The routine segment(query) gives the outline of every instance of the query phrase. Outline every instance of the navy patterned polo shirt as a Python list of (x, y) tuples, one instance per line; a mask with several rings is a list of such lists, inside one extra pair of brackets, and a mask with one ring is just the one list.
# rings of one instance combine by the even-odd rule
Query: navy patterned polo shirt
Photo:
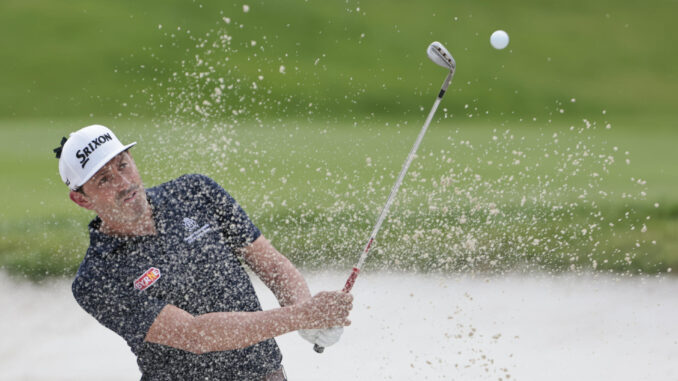
[(165, 305), (172, 304), (194, 315), (224, 311), (260, 311), (261, 307), (249, 277), (235, 254), (236, 250), (256, 240), (261, 234), (243, 210), (225, 190), (210, 178), (200, 175), (186, 175), (177, 179), (146, 190), (156, 226), (157, 235), (123, 238), (106, 235), (99, 232), (101, 221), (97, 216), (90, 224), (90, 246), (73, 282), (72, 291), (79, 305), (102, 324), (124, 338), (137, 358), (143, 380), (256, 380), (280, 367), (282, 356), (274, 340), (270, 339), (242, 349), (207, 353), (199, 355), (179, 349), (143, 341), (148, 329)]

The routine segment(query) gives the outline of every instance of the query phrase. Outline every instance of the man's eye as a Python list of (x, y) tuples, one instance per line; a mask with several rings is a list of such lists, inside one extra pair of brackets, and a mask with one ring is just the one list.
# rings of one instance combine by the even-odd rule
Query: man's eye
[(108, 180), (108, 178), (104, 176), (105, 177), (102, 177), (99, 181), (99, 185), (101, 185), (107, 182)]

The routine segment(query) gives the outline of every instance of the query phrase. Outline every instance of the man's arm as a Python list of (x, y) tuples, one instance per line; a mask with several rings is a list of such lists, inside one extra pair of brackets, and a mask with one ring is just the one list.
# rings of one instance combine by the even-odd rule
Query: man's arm
[[(307, 284), (299, 272), (287, 258), (276, 250), (266, 238), (261, 236), (250, 245), (245, 247), (240, 253), (246, 262), (276, 296), (281, 306), (288, 306), (311, 298)], [(338, 341), (343, 332), (343, 326), (334, 326), (326, 329), (304, 329), (298, 330), (302, 337), (313, 344), (320, 344), (324, 347), (334, 344)]]
[(348, 315), (352, 306), (352, 295), (339, 291), (321, 292), (311, 297), (307, 284), (301, 275), (286, 257), (279, 253), (265, 237), (261, 236), (239, 253), (252, 269), (273, 292), (283, 307), (266, 311), (246, 312), (216, 312), (195, 316), (173, 305), (166, 305), (157, 316), (147, 333), (145, 341), (165, 345), (199, 354), (214, 351), (230, 350), (249, 346), (264, 340), (297, 330), (330, 328), (350, 325)]
[(278, 300), (281, 306), (287, 306), (301, 302), (310, 299), (311, 295), (306, 282), (300, 273), (288, 259), (276, 250), (266, 238), (262, 235), (251, 244), (241, 249), (240, 253), (245, 261), (248, 265), (274, 294)]
[(246, 347), (270, 338), (299, 329), (312, 329), (351, 325), (347, 317), (352, 306), (352, 295), (339, 291), (321, 292), (306, 300), (289, 306), (271, 310), (251, 312), (216, 312), (195, 316), (173, 305), (166, 305), (157, 316), (147, 333), (145, 341), (173, 347), (199, 354), (208, 352), (229, 350)]

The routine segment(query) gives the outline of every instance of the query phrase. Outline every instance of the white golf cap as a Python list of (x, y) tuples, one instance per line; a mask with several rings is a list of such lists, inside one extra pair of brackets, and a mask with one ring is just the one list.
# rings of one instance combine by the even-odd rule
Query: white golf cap
[(67, 140), (62, 140), (62, 146), (54, 150), (59, 158), (59, 171), (63, 182), (72, 190), (76, 190), (84, 184), (100, 169), (113, 158), (120, 153), (135, 145), (136, 141), (127, 145), (123, 145), (111, 130), (101, 125), (90, 125), (70, 134)]

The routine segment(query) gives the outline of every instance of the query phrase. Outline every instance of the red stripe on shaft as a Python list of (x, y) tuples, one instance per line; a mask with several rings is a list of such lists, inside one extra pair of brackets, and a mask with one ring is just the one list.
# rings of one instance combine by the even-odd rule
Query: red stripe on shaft
[(361, 270), (356, 267), (354, 267), (342, 291), (347, 293), (350, 292), (360, 271)]
[(368, 252), (370, 248), (373, 241), (373, 238), (371, 238), (369, 242), (368, 243), (368, 244), (365, 249), (365, 252)]

